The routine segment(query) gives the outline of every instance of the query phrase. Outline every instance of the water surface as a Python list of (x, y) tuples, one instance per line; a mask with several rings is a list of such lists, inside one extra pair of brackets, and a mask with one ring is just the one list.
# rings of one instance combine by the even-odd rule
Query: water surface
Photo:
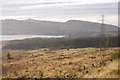
[(67, 36), (63, 35), (0, 35), (0, 41), (13, 40), (20, 40), (28, 38), (63, 38)]

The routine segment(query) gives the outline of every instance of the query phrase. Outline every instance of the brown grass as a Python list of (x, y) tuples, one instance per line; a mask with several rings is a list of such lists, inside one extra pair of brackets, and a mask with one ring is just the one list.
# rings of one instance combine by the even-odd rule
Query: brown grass
[(76, 78), (94, 78), (92, 77), (99, 78), (111, 78), (118, 77), (117, 74), (117, 67), (118, 65), (116, 60), (110, 61), (109, 58), (112, 54), (118, 50), (117, 48), (111, 48), (103, 50), (103, 55), (99, 55), (99, 53), (100, 53), (98, 48), (82, 48), (80, 49), (73, 49), (67, 50), (65, 49), (61, 50), (49, 51), (45, 51), (41, 49), (39, 50), (21, 51), (10, 51), (10, 53), (13, 58), (14, 59), (7, 59), (5, 55), (5, 53), (3, 53), (3, 77), (6, 78), (11, 78), (26, 77), (30, 77), (35, 78), (33, 77), (42, 78), (48, 78), (46, 77), (55, 78), (69, 78), (67, 77)]

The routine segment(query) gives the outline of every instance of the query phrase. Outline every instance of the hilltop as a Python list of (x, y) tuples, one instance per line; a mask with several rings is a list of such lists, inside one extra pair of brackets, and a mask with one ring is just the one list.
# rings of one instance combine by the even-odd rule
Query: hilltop
[[(77, 36), (81, 37), (90, 36), (98, 36), (100, 35), (101, 25), (100, 23), (91, 22), (78, 20), (70, 20), (66, 22), (61, 22), (45, 21), (31, 19), (23, 20), (5, 19), (7, 20), (2, 20), (3, 31), (3, 35), (19, 35), (17, 34), (22, 35), (62, 35)], [(108, 35), (113, 36), (117, 35), (118, 29), (118, 27), (114, 25), (106, 24), (104, 25), (105, 29), (105, 34), (110, 34)]]

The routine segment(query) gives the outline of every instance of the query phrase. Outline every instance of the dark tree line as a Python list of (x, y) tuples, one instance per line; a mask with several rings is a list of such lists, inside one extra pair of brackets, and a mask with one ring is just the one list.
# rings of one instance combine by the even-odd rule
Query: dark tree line
[(90, 37), (86, 38), (36, 38), (30, 39), (18, 40), (10, 41), (9, 44), (8, 44), (2, 48), (5, 49), (19, 50), (23, 50), (36, 49), (42, 48), (57, 49), (72, 48), (79, 48), (94, 47), (101, 47), (102, 44), (102, 47), (118, 47), (118, 37), (106, 37), (103, 39), (100, 38), (102, 37)]

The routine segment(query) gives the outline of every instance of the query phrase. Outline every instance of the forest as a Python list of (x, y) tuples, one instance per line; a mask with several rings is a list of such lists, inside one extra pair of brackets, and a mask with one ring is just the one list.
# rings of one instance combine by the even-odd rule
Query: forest
[(67, 37), (65, 38), (32, 38), (21, 40), (14, 40), (7, 42), (9, 43), (5, 45), (4, 44), (3, 49), (14, 50), (30, 50), (42, 48), (56, 49), (60, 49), (75, 48), (82, 48), (93, 47), (97, 48), (102, 47), (118, 47), (118, 37), (105, 37), (103, 38), (99, 37), (95, 37), (79, 38), (75, 38)]

